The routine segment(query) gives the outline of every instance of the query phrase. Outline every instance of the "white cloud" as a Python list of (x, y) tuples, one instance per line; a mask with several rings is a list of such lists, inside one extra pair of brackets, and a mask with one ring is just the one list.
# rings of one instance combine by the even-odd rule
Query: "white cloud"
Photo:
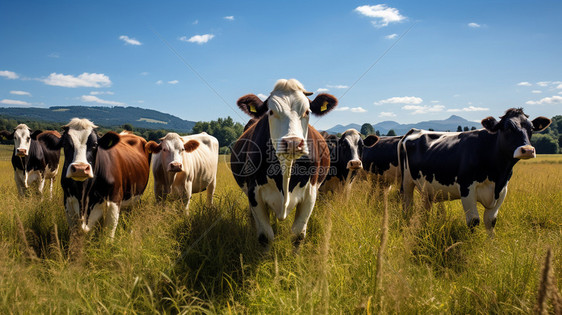
[(159, 80), (154, 83), (158, 85), (164, 84), (163, 83), (163, 81), (161, 80)]
[(258, 93), (257, 96), (263, 101), (265, 101), (268, 97), (267, 95), (260, 93)]
[(560, 84), (555, 88), (558, 89), (562, 89), (562, 84)]
[(92, 95), (82, 95), (81, 97), (81, 101), (86, 102), (91, 102), (100, 104), (111, 105), (119, 106), (126, 105), (123, 103), (114, 101), (110, 101), (101, 99), (96, 96)]
[(29, 92), (16, 90), (12, 90), (11, 92), (10, 90), (10, 94), (18, 95), (22, 95), (31, 96), (31, 94)]
[(546, 87), (553, 82), (549, 81), (540, 81), (542, 82), (537, 82), (536, 84), (541, 87)]
[(349, 88), (349, 86), (345, 85), (327, 85), (328, 88), (341, 89), (345, 89)]
[(468, 26), (472, 28), (480, 28), (481, 26), (480, 24), (473, 22), (469, 23), (468, 22)]
[(191, 24), (196, 25), (200, 22), (197, 20), (196, 20)]
[(363, 113), (368, 111), (361, 107), (349, 107), (345, 106), (343, 107), (338, 107), (334, 110), (339, 111), (348, 111), (356, 113)]
[(110, 91), (92, 91), (91, 90), (90, 95), (101, 95), (105, 94), (110, 95), (114, 95), (114, 92)]
[(326, 88), (320, 88), (315, 92), (320, 93), (328, 92), (330, 90)]
[(526, 104), (531, 105), (536, 105), (553, 104), (557, 104), (562, 103), (562, 96), (554, 95), (556, 96), (542, 98), (541, 100), (537, 101), (527, 101)]
[(129, 37), (125, 35), (121, 35), (119, 38), (119, 39), (124, 41), (127, 44), (137, 46), (141, 45), (143, 44), (139, 41), (133, 38), (129, 38)]
[(193, 36), (190, 38), (189, 39), (185, 36), (180, 37), (179, 40), (193, 43), (202, 44), (206, 43), (213, 38), (214, 38), (214, 35), (212, 34), (205, 34), (203, 35), (197, 35)]
[(145, 76), (146, 76), (150, 73), (148, 72), (141, 72), (140, 75)]
[(391, 112), (381, 112), (379, 115), (379, 117), (383, 118), (388, 117), (396, 117), (397, 115), (395, 113)]
[(517, 83), (517, 86), (532, 86), (532, 84), (526, 81), (521, 82)]
[(405, 96), (403, 97), (394, 97), (379, 101), (374, 103), (376, 105), (387, 104), (419, 104), (423, 102), (423, 99), (418, 97), (410, 96)]
[(374, 6), (367, 5), (359, 6), (354, 10), (359, 13), (368, 17), (375, 18), (376, 20), (371, 22), (374, 26), (378, 28), (387, 26), (390, 23), (400, 22), (406, 19), (406, 17), (400, 14), (398, 9), (389, 7), (385, 4), (372, 5)]
[(180, 82), (177, 80), (172, 80), (167, 82), (170, 84), (176, 84)]
[(438, 103), (441, 101), (436, 100), (432, 100), (431, 103)]
[(4, 99), (0, 101), (1, 104), (12, 105), (24, 106), (28, 106), (32, 104), (29, 103), (24, 101), (8, 99)]
[(225, 16), (224, 19), (231, 21), (235, 20), (234, 19), (234, 16)]
[(85, 73), (87, 72), (81, 74), (77, 77), (70, 75), (59, 74), (55, 73), (51, 73), (46, 79), (42, 79), (43, 82), (48, 85), (66, 87), (74, 88), (79, 87), (92, 87), (96, 88), (103, 87), (108, 87), (112, 84), (108, 76), (103, 74), (93, 73)]
[(51, 53), (48, 55), (48, 57), (53, 58), (59, 58), (60, 56), (60, 54), (55, 52)]
[(535, 94), (539, 94), (543, 92), (540, 90), (532, 90), (531, 93)]
[(0, 71), (0, 76), (9, 79), (17, 79), (20, 77), (15, 72), (9, 71), (3, 70), (5, 71)]
[(404, 110), (413, 111), (412, 114), (423, 114), (431, 112), (440, 112), (444, 110), (446, 106), (440, 105), (430, 105), (432, 106), (426, 105), (406, 105), (401, 108)]
[(489, 111), (489, 108), (479, 107), (472, 106), (468, 106), (468, 107), (457, 109), (447, 109), (447, 112), (468, 112), (485, 111)]
[(393, 33), (395, 34), (386, 35), (385, 38), (388, 39), (393, 39), (399, 36), (397, 35), (399, 34)]

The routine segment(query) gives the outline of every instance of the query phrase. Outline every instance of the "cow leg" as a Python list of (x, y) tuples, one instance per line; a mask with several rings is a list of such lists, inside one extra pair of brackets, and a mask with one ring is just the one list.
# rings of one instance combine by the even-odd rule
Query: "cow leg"
[(104, 209), (107, 205), (107, 202), (103, 202), (97, 204), (92, 207), (88, 216), (82, 223), (82, 228), (85, 233), (89, 232), (99, 220), (103, 217)]
[(72, 230), (76, 225), (80, 216), (80, 205), (79, 201), (76, 197), (72, 196), (71, 197), (67, 197), (65, 200), (65, 213), (67, 218), (67, 222), (70, 230)]
[(191, 200), (192, 192), (192, 182), (188, 180), (187, 180), (185, 184), (185, 195), (187, 199), (185, 210), (186, 215), (189, 215), (189, 205)]
[(412, 181), (405, 179), (403, 181), (401, 189), (402, 189), (403, 203), (403, 211), (407, 219), (411, 214), (413, 205), (413, 200), (415, 185)]
[(477, 207), (477, 203), (476, 194), (474, 186), (469, 188), (469, 194), (465, 197), (461, 197), (461, 201), (465, 212), (467, 226), (472, 230), (480, 223), (480, 220)]
[(300, 203), (296, 207), (295, 219), (292, 227), (292, 231), (295, 236), (294, 244), (297, 246), (303, 241), (306, 235), (307, 224), (310, 217), (312, 213), (316, 199), (317, 191), (316, 189), (310, 186), (310, 192), (306, 198)]
[(166, 191), (165, 187), (166, 188), (164, 184), (155, 182), (154, 185), (154, 191), (155, 197), (157, 202), (161, 202), (165, 201), (167, 194), (169, 194), (169, 188), (167, 192)]
[(20, 196), (24, 196), (25, 195), (27, 186), (25, 178), (25, 172), (22, 170), (17, 169), (14, 173), (14, 177), (18, 191), (18, 192)]
[(108, 202), (107, 213), (104, 220), (104, 227), (109, 228), (109, 237), (113, 239), (115, 234), (118, 223), (120, 212), (119, 205), (113, 202)]
[(494, 206), (489, 208), (485, 206), (484, 217), (484, 223), (487, 231), (490, 238), (494, 238), (494, 229), (496, 224), (498, 211), (503, 202), (505, 197), (507, 193), (507, 184), (501, 192), (500, 191), (499, 197), (496, 201)]
[(54, 177), (53, 177), (49, 179), (50, 183), (49, 194), (51, 200), (53, 196), (53, 187), (55, 179)]
[(268, 210), (266, 205), (258, 202), (257, 206), (254, 207), (250, 205), (251, 212), (254, 219), (255, 224), (259, 243), (265, 246), (269, 243), (273, 241), (274, 237), (274, 233), (272, 228), (270, 224), (270, 220)]
[(38, 183), (38, 192), (40, 196), (42, 196), (44, 187), (45, 185), (45, 179), (46, 181), (44, 174), (39, 174)]
[(207, 204), (209, 207), (212, 206), (214, 193), (216, 186), (216, 178), (214, 178), (212, 182), (207, 186)]

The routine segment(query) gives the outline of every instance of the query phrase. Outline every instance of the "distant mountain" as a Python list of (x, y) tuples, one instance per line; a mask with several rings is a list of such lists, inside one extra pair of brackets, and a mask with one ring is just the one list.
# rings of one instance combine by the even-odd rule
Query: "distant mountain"
[[(436, 131), (456, 131), (459, 125), (464, 128), (466, 125), (469, 129), (473, 127), (478, 128), (483, 128), (479, 122), (473, 122), (456, 115), (453, 115), (448, 118), (443, 120), (438, 120), (424, 121), (413, 124), (400, 124), (394, 121), (385, 121), (373, 125), (374, 129), (379, 131), (383, 135), (387, 134), (390, 129), (393, 129), (397, 135), (402, 135), (409, 131), (411, 128), (426, 129), (424, 130), (432, 129)], [(355, 124), (350, 124), (346, 126), (337, 125), (325, 131), (331, 134), (335, 134), (340, 133), (350, 128), (353, 128), (360, 131), (361, 125)]]
[(55, 106), (47, 108), (14, 108), (0, 108), (0, 115), (17, 119), (20, 118), (50, 122), (64, 123), (75, 117), (86, 118), (101, 126), (120, 126), (124, 124), (129, 124), (135, 127), (151, 129), (163, 129), (186, 133), (191, 131), (196, 122), (192, 121), (187, 121), (172, 115), (153, 110), (135, 107), (125, 107), (117, 106), (113, 107), (91, 106)]

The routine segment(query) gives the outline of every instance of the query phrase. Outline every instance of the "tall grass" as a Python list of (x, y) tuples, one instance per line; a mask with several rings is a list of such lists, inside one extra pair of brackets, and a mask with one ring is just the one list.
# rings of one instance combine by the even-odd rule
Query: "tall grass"
[[(348, 199), (330, 194), (320, 195), (310, 221), (307, 238), (296, 253), (294, 249), (290, 230), (292, 216), (285, 222), (278, 222), (271, 216), (276, 237), (268, 251), (258, 244), (245, 196), (237, 186), (221, 156), (215, 205), (207, 208), (204, 195), (195, 195), (190, 206), (190, 215), (185, 217), (182, 201), (155, 202), (151, 185), (146, 191), (140, 204), (122, 212), (115, 239), (111, 242), (100, 228), (81, 238), (78, 250), (73, 248), (63, 209), (61, 188), (58, 181), (52, 200), (35, 196), (20, 198), (17, 193), (9, 160), (0, 155), (0, 266), (0, 313), (231, 313), (523, 313), (531, 313), (536, 305), (542, 266), (547, 248), (551, 248), (552, 283), (561, 283), (562, 205), (562, 156), (553, 156), (517, 163), (507, 197), (499, 213), (495, 239), (489, 239), (482, 225), (473, 232), (465, 226), (463, 209), (458, 201), (437, 204), (428, 212), (421, 211), (421, 200), (416, 200), (417, 209), (409, 221), (402, 214), (397, 187), (393, 187), (388, 196), (388, 224), (384, 224), (384, 188), (367, 177), (356, 182)], [(380, 254), (382, 229), (387, 225), (388, 231), (384, 253)]]

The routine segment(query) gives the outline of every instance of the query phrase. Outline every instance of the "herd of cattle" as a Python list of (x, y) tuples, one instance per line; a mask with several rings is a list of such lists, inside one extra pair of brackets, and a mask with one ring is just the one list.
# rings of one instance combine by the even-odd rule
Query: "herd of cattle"
[[(499, 122), (491, 116), (482, 120), (483, 129), (463, 132), (437, 132), (413, 129), (403, 136), (389, 137), (367, 136), (364, 140), (356, 130), (348, 130), (339, 137), (316, 131), (309, 123), (310, 115), (322, 116), (334, 109), (339, 101), (332, 95), (320, 94), (313, 100), (299, 81), (282, 79), (277, 82), (265, 102), (252, 93), (241, 97), (237, 103), (240, 109), (252, 117), (241, 136), (231, 147), (230, 166), (234, 179), (247, 196), (259, 242), (266, 245), (275, 238), (269, 216), (271, 210), (279, 220), (285, 220), (292, 209), (296, 209), (292, 230), (296, 246), (305, 238), (307, 226), (319, 191), (349, 191), (353, 180), (360, 168), (372, 173), (388, 183), (400, 182), (404, 209), (407, 214), (412, 208), (414, 188), (422, 193), (425, 206), (429, 208), (434, 201), (461, 199), (468, 227), (479, 225), (477, 201), (484, 206), (484, 225), (492, 236), (498, 211), (507, 193), (507, 185), (516, 161), (536, 157), (535, 150), (530, 143), (532, 132), (544, 130), (552, 121), (542, 116), (530, 121), (521, 109), (508, 109)], [(151, 162), (154, 181), (154, 193), (157, 200), (162, 202), (170, 193), (184, 198), (187, 212), (192, 193), (207, 191), (207, 204), (211, 206), (216, 185), (219, 145), (217, 139), (205, 133), (187, 136), (169, 133), (157, 143), (127, 132), (117, 133), (110, 131), (99, 137), (94, 124), (86, 119), (73, 118), (63, 129), (62, 135), (55, 131), (32, 131), (24, 124), (18, 125), (13, 132), (0, 131), (0, 136), (14, 140), (12, 163), (19, 195), (25, 195), (27, 188), (35, 181), (41, 194), (46, 180), (50, 180), (50, 195), (57, 174), (61, 147), (64, 153), (61, 182), (68, 225), (89, 232), (102, 217), (111, 237), (115, 234), (121, 207), (139, 199), (148, 184)]]

